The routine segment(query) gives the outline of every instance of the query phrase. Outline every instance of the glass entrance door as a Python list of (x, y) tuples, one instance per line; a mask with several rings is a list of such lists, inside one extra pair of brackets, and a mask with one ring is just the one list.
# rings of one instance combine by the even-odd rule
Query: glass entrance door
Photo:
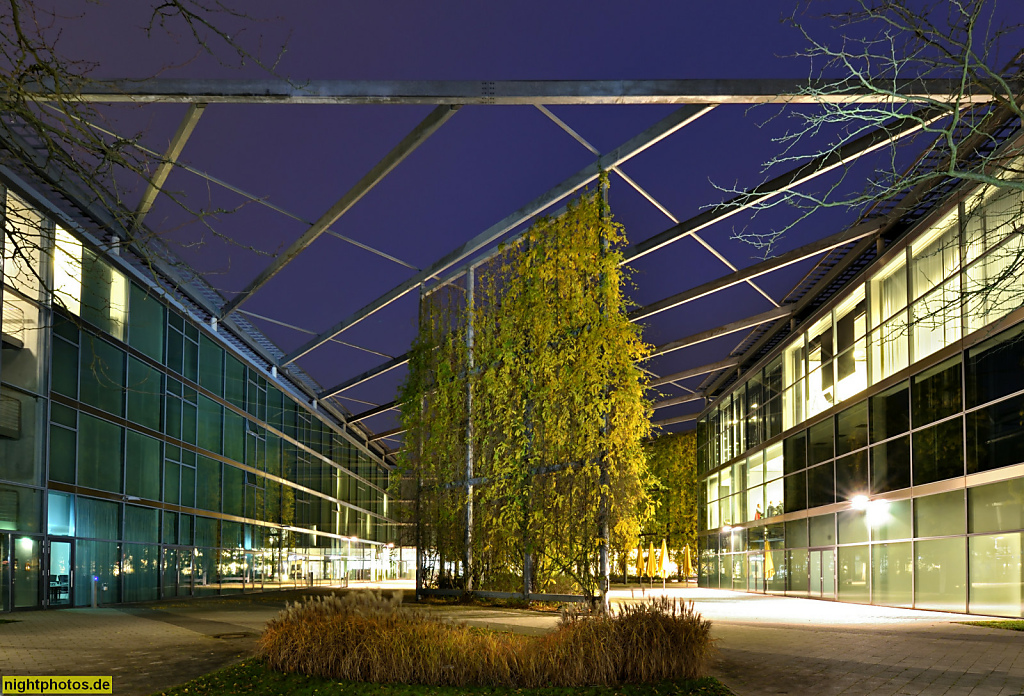
[(15, 538), (14, 542), (13, 585), (13, 604), (15, 608), (27, 608), (40, 606), (40, 576), (41, 544), (38, 538), (24, 536)]
[(48, 577), (48, 603), (50, 607), (72, 606), (73, 561), (72, 556), (72, 545), (70, 541), (51, 540), (50, 545)]
[(825, 549), (811, 549), (809, 553), (809, 578), (810, 596), (829, 599), (835, 599), (835, 551), (832, 547)]
[(186, 597), (192, 595), (192, 587), (193, 549), (189, 547), (177, 547), (165, 546), (163, 549), (162, 562), (161, 596), (165, 598), (176, 597)]

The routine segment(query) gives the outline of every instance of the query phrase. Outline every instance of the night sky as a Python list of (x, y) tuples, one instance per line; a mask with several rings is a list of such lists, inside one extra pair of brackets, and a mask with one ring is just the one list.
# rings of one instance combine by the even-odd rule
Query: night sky
[[(492, 2), (244, 3), (252, 19), (219, 19), (241, 42), (271, 59), (275, 48), (288, 41), (277, 74), (293, 79), (603, 79), (807, 77), (808, 61), (790, 57), (804, 46), (802, 36), (780, 20), (793, 8), (789, 1), (492, 3)], [(423, 268), (594, 160), (594, 156), (534, 107), (469, 106), (462, 109), (331, 229)], [(432, 109), (426, 106), (210, 105), (180, 159), (310, 222), (316, 220)], [(624, 170), (682, 221), (727, 197), (714, 185), (750, 187), (782, 169), (763, 172), (762, 165), (779, 147), (773, 141), (792, 123), (774, 107), (721, 106), (624, 165)], [(198, 208), (242, 208), (213, 220), (215, 235), (166, 202), (158, 202), (146, 223), (176, 244), (175, 249), (229, 299), (305, 229), (304, 224), (177, 169), (166, 184)], [(325, 234), (244, 305), (243, 309), (319, 332), (351, 314), (413, 274), (411, 270)], [(254, 65), (242, 68), (222, 44), (210, 43), (223, 62), (199, 52), (190, 36), (143, 32), (145, 3), (114, 2), (99, 7), (83, 3), (80, 17), (66, 18), (60, 48), (66, 55), (96, 61), (92, 77), (259, 77), (266, 74)], [(636, 262), (634, 300), (641, 306), (722, 275), (729, 270), (689, 238)], [(656, 316), (643, 334), (657, 345), (772, 308), (769, 302), (745, 285)], [(562, 106), (551, 110), (604, 153), (675, 110), (670, 106)], [(414, 332), (416, 293), (341, 334), (338, 339), (390, 356), (406, 352)], [(181, 104), (104, 108), (110, 126), (127, 133), (142, 132), (146, 145), (162, 152), (186, 109)], [(754, 216), (738, 215), (701, 233), (739, 268), (754, 262), (763, 252), (731, 237), (743, 229), (760, 231), (786, 224), (796, 213), (780, 208)], [(610, 197), (613, 213), (634, 243), (669, 228), (673, 223), (613, 173)], [(327, 387), (385, 361), (382, 356), (331, 342), (298, 362), (319, 382)], [(746, 335), (738, 333), (654, 360), (647, 366), (661, 375), (724, 358)], [(391, 400), (405, 370), (345, 392), (342, 403), (354, 413)], [(840, 211), (818, 215), (787, 234), (775, 253), (839, 231), (853, 214)], [(806, 261), (756, 281), (779, 302), (813, 264)], [(253, 321), (287, 353), (310, 336), (263, 321)], [(394, 412), (365, 422), (375, 432), (395, 427)], [(657, 411), (658, 419), (699, 410), (689, 404)]]

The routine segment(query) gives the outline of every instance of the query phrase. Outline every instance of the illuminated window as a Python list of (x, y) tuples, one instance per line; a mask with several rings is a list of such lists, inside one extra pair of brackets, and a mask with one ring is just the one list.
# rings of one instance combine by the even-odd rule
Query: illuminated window
[(82, 271), (82, 260), (83, 248), (81, 242), (58, 225), (55, 235), (54, 266), (54, 289), (55, 301), (63, 306), (71, 313), (79, 315), (81, 311)]
[(41, 299), (42, 286), (39, 276), (41, 267), (43, 218), (14, 195), (8, 191), (4, 229), (2, 267), (3, 277), (5, 282), (30, 298), (36, 300)]
[(841, 303), (835, 310), (836, 343), (837, 355), (835, 368), (836, 376), (836, 396), (838, 401), (843, 401), (865, 389), (868, 384), (866, 331), (867, 327), (867, 309), (864, 286), (860, 286), (855, 293)]
[(128, 301), (128, 283), (124, 275), (103, 261), (66, 230), (57, 227), (55, 233), (54, 266), (54, 292), (55, 302), (116, 338), (124, 341)]

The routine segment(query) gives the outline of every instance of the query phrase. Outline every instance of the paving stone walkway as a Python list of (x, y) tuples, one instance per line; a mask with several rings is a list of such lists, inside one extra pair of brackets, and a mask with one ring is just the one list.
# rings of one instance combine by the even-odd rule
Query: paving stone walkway
[[(967, 616), (693, 589), (668, 590), (668, 594), (692, 601), (712, 623), (719, 650), (713, 673), (739, 696), (764, 696), (776, 694), (865, 696), (886, 695), (1006, 696), (1024, 694), (1024, 633), (957, 624)], [(112, 608), (22, 612), (1, 616), (16, 622), (0, 624), (0, 675), (113, 675), (115, 694), (145, 695), (158, 692), (235, 662), (251, 654), (261, 627), (299, 593), (286, 592)], [(553, 629), (558, 615), (514, 610), (450, 606), (428, 606), (426, 610), (476, 625), (536, 635)], [(638, 601), (641, 593), (620, 589), (613, 593), (613, 601)]]
[(693, 589), (672, 593), (695, 602), (696, 608), (713, 622), (712, 634), (718, 641), (719, 653), (713, 673), (739, 696), (797, 695), (890, 696), (903, 695), (1004, 696), (1024, 694), (1024, 632), (963, 625), (957, 622), (982, 618), (950, 614), (706, 590)]

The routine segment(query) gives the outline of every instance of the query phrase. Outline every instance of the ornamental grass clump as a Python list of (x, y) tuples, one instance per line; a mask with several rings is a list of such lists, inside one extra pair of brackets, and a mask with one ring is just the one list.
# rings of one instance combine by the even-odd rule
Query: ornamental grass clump
[(260, 641), (259, 653), (273, 669), (342, 680), (452, 686), (490, 686), (521, 687), (611, 685), (693, 679), (704, 675), (713, 649), (709, 623), (695, 611), (693, 605), (659, 597), (637, 605), (624, 605), (613, 615), (565, 613), (555, 631), (536, 638), (473, 628), (412, 611), (399, 610), (399, 598), (366, 592), (350, 594), (344, 598), (329, 597), (293, 604), (269, 624)]
[(258, 653), (275, 670), (354, 681), (460, 686), (475, 685), (512, 686), (519, 671), (515, 662), (522, 637), (474, 629), (463, 625), (449, 624), (420, 612), (398, 611), (402, 593), (385, 598), (378, 592), (367, 591), (339, 597), (314, 598), (290, 606), (269, 623), (259, 642)]

